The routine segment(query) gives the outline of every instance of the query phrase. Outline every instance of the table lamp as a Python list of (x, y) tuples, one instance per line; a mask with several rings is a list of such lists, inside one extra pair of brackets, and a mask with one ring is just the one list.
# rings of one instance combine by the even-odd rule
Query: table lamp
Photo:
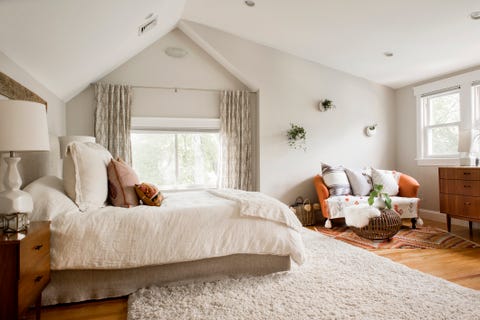
[(460, 166), (475, 166), (475, 158), (474, 153), (478, 152), (478, 144), (477, 140), (478, 134), (476, 130), (472, 129), (462, 130), (459, 133), (459, 137), (458, 150), (460, 154)]
[(7, 170), (4, 179), (5, 191), (0, 192), (0, 214), (5, 215), (20, 213), (30, 213), (33, 209), (33, 202), (30, 194), (21, 190), (22, 180), (17, 167), (20, 157), (16, 156), (15, 152), (36, 151), (49, 151), (49, 145), (48, 126), (46, 112), (46, 106), (42, 104), (34, 102), (17, 100), (0, 100), (0, 152), (9, 152), (10, 156), (4, 159), (7, 164)]

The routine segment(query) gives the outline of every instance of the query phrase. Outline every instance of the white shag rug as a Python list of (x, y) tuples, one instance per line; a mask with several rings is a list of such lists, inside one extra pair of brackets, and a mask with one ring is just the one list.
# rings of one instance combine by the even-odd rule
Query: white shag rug
[(291, 271), (258, 277), (225, 278), (221, 280), (208, 282), (192, 282), (187, 284), (141, 289), (129, 297), (128, 308), (128, 320), (165, 319), (282, 319), (290, 320), (301, 319), (393, 319), (397, 320), (428, 319), (454, 319), (471, 320), (480, 319), (480, 291), (472, 290), (412, 269), (369, 252), (327, 237), (313, 231), (305, 230), (304, 237), (307, 253), (307, 262), (301, 266), (294, 266)]

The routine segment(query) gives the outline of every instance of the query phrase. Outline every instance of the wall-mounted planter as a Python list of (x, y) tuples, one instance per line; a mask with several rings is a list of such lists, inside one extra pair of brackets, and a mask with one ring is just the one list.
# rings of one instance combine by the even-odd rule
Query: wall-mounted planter
[(335, 106), (331, 100), (325, 99), (318, 103), (318, 108), (320, 112), (323, 112), (334, 109), (335, 107)]
[(377, 124), (373, 124), (375, 125), (367, 126), (365, 129), (365, 134), (369, 137), (370, 137), (376, 134), (377, 130)]

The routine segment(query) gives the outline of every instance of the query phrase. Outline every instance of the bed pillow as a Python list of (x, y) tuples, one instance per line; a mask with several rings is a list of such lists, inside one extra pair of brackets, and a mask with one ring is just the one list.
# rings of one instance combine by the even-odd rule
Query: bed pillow
[(352, 191), (355, 196), (364, 196), (369, 195), (372, 189), (372, 184), (371, 177), (365, 173), (360, 171), (354, 171), (347, 168), (345, 172), (349, 181)]
[(152, 184), (146, 183), (142, 183), (140, 184), (136, 184), (134, 188), (137, 195), (144, 205), (155, 206), (160, 206), (164, 198), (160, 191), (159, 191), (157, 187)]
[(124, 207), (131, 207), (139, 205), (139, 201), (134, 186), (140, 182), (136, 173), (127, 163), (120, 159), (116, 160), (112, 159), (107, 167), (108, 181), (108, 197), (111, 204), (115, 206)]
[(372, 179), (373, 185), (383, 185), (382, 193), (383, 191), (389, 195), (394, 196), (398, 194), (399, 190), (398, 182), (393, 171), (379, 170), (372, 168), (371, 171), (372, 175)]
[(99, 144), (90, 142), (72, 142), (67, 147), (66, 157), (64, 158), (63, 173), (65, 192), (78, 206), (81, 211), (85, 211), (105, 206), (108, 194), (108, 184), (107, 167), (112, 157), (109, 151)]
[(349, 182), (343, 166), (337, 166), (335, 167), (322, 163), (322, 177), (328, 189), (331, 196), (346, 195), (351, 194), (351, 190)]
[(64, 193), (63, 181), (59, 178), (54, 176), (44, 176), (34, 181), (25, 187), (24, 191), (28, 192), (32, 197), (33, 203), (33, 211), (27, 215), (30, 221), (42, 221), (53, 220), (58, 214), (69, 212), (79, 212), (78, 206)]

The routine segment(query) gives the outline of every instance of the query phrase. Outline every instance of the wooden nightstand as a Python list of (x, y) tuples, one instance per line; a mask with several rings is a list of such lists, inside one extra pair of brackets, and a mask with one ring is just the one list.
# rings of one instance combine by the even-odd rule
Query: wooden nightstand
[(36, 319), (40, 318), (41, 295), (42, 291), (50, 281), (50, 222), (31, 222), (27, 231), (19, 233), (4, 233), (0, 230), (0, 319), (20, 319), (30, 305), (36, 304)]

